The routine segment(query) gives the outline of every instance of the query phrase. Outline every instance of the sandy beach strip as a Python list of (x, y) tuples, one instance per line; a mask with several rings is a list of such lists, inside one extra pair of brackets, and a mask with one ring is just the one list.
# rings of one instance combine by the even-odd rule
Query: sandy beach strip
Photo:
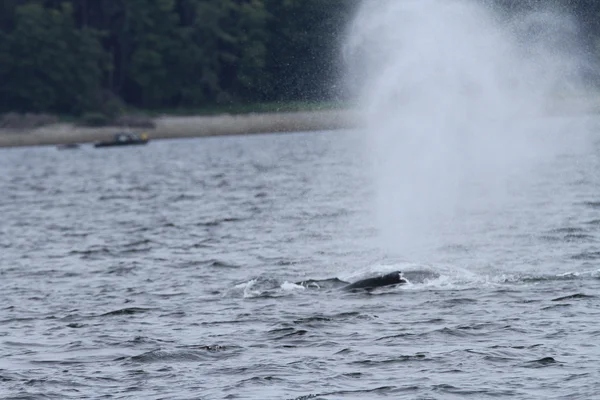
[[(183, 117), (167, 116), (159, 117), (154, 120), (156, 125), (154, 129), (144, 130), (149, 136), (151, 140), (227, 135), (237, 135), (263, 133), (317, 131), (344, 129), (355, 127), (358, 119), (355, 112), (347, 110), (329, 110), (325, 111), (294, 112), (207, 116), (187, 116)], [(99, 141), (111, 140), (116, 132), (128, 130), (124, 128), (113, 127), (107, 128), (93, 128), (79, 127), (72, 124), (56, 124), (28, 131), (16, 131), (0, 130), (0, 147), (31, 146), (88, 143)], [(131, 130), (139, 132), (140, 128)]]

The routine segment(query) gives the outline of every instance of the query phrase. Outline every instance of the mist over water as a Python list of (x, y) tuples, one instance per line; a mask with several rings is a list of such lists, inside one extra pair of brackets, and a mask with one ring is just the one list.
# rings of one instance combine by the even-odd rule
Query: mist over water
[[(520, 202), (531, 199), (526, 190), (539, 179), (540, 168), (567, 146), (576, 146), (575, 140), (567, 135), (572, 123), (561, 117), (564, 98), (582, 93), (579, 72), (584, 60), (578, 55), (577, 26), (569, 16), (551, 8), (530, 10), (516, 15), (505, 14), (491, 2), (460, 0), (380, 0), (364, 2), (350, 28), (345, 50), (352, 66), (350, 75), (353, 86), (358, 89), (373, 165), (373, 177), (377, 190), (376, 212), (384, 244), (388, 251), (401, 255), (420, 250), (426, 255), (434, 247), (448, 244), (443, 235), (473, 234), (473, 221), (478, 212), (498, 208), (498, 215)], [(479, 225), (493, 223), (488, 212), (486, 221), (478, 221)], [(571, 103), (569, 112), (577, 111)]]

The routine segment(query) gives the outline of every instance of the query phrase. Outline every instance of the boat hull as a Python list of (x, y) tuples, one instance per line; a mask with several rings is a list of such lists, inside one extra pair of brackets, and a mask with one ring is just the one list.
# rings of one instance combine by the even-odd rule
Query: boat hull
[(148, 143), (148, 140), (141, 140), (137, 141), (131, 141), (121, 142), (117, 141), (105, 142), (99, 142), (94, 144), (94, 148), (111, 147), (131, 146), (138, 145), (144, 145)]

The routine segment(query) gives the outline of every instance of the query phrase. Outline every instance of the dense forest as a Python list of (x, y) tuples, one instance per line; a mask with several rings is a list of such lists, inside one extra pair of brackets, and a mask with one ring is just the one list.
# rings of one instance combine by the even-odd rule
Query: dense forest
[(146, 109), (194, 108), (217, 104), (326, 100), (336, 96), (335, 84), (339, 63), (336, 57), (341, 36), (355, 0), (21, 0), (1, 0), (0, 8), (0, 111), (41, 112), (79, 115), (90, 110), (112, 115), (124, 106)]
[[(340, 66), (339, 47), (347, 22), (360, 0), (1, 0), (0, 5), (0, 113), (10, 111), (80, 115), (89, 111), (109, 115), (119, 114), (126, 107), (141, 109), (199, 108), (217, 104), (227, 104), (329, 100), (341, 95), (336, 86)], [(590, 44), (594, 44), (600, 35), (600, 2), (593, 0), (562, 0), (562, 4), (579, 17)], [(542, 0), (495, 0), (508, 8), (534, 4)]]

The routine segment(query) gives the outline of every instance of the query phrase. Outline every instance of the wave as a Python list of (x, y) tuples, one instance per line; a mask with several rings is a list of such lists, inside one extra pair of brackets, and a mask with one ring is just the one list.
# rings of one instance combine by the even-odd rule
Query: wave
[(495, 290), (509, 290), (512, 285), (529, 285), (548, 282), (555, 282), (600, 279), (600, 269), (596, 269), (549, 274), (539, 273), (507, 273), (496, 270), (471, 270), (467, 268), (453, 265), (427, 265), (403, 262), (388, 264), (375, 264), (353, 271), (343, 272), (334, 277), (326, 278), (311, 278), (300, 280), (282, 279), (272, 275), (266, 275), (258, 276), (237, 284), (223, 293), (224, 296), (249, 298), (268, 298), (298, 295), (308, 295), (315, 291), (329, 292), (334, 290), (338, 290), (356, 281), (397, 271), (401, 271), (406, 284), (379, 288), (364, 292), (378, 295), (398, 293), (413, 290), (468, 290), (485, 286), (489, 287)]
[(236, 355), (240, 352), (240, 347), (232, 347), (216, 345), (209, 345), (205, 346), (197, 346), (188, 350), (153, 350), (135, 356), (118, 358), (116, 361), (129, 361), (137, 363), (162, 363), (173, 362), (177, 363), (184, 362), (191, 362), (230, 358)]

